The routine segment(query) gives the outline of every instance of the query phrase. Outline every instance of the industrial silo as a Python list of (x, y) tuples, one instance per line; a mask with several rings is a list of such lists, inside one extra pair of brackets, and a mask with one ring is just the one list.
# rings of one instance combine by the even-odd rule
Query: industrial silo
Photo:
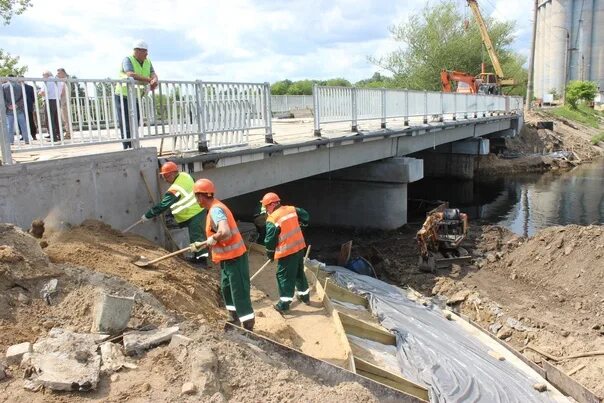
[(535, 97), (543, 98), (544, 94), (555, 93), (560, 95), (564, 93), (566, 83), (570, 80), (588, 80), (597, 82), (601, 92), (604, 92), (604, 0), (545, 0), (538, 3), (537, 16), (534, 75)]

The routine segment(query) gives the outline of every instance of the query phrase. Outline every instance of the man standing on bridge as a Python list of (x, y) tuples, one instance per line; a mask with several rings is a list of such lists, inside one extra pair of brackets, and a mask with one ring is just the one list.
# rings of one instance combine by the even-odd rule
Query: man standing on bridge
[[(201, 207), (197, 202), (193, 192), (194, 180), (188, 173), (183, 172), (179, 172), (177, 165), (173, 162), (169, 161), (162, 165), (160, 173), (164, 180), (170, 184), (170, 186), (159, 203), (149, 209), (141, 218), (143, 222), (147, 221), (161, 214), (169, 208), (180, 228), (188, 227), (189, 239), (191, 243), (200, 242), (205, 241), (205, 235), (203, 231), (203, 225), (205, 224), (206, 210)], [(207, 259), (208, 254), (207, 249), (203, 248), (194, 252), (193, 263), (205, 267), (207, 264)]]
[(280, 299), (273, 307), (282, 314), (287, 311), (293, 299), (295, 289), (297, 289), (297, 299), (306, 304), (310, 303), (309, 285), (304, 273), (304, 250), (306, 246), (301, 227), (307, 227), (309, 220), (309, 213), (301, 208), (281, 205), (279, 195), (269, 192), (262, 198), (261, 202), (269, 215), (266, 220), (266, 235), (264, 243), (269, 260), (278, 259), (278, 266), (276, 274)]
[[(245, 244), (232, 213), (220, 200), (214, 198), (215, 190), (214, 184), (209, 179), (200, 179), (195, 182), (193, 189), (196, 198), (200, 205), (208, 210), (205, 228), (207, 239), (207, 244), (211, 249), (212, 261), (221, 265), (221, 290), (226, 307), (231, 315), (231, 322), (236, 324), (241, 323), (244, 328), (251, 331), (255, 323), (255, 317), (251, 302), (248, 254)], [(197, 246), (194, 242), (191, 246), (191, 250), (196, 250)]]
[[(138, 101), (138, 97), (146, 95), (146, 86), (149, 85), (149, 90), (153, 91), (159, 83), (157, 75), (150, 60), (147, 56), (148, 50), (148, 46), (146, 42), (142, 41), (136, 41), (133, 46), (134, 51), (133, 55), (123, 59), (121, 68), (119, 74), (119, 79), (133, 78), (136, 83), (136, 115), (138, 120), (140, 116)], [(131, 138), (130, 121), (128, 106), (128, 87), (119, 83), (116, 86), (115, 99), (116, 111), (122, 138)], [(133, 148), (131, 142), (123, 142), (123, 149)]]

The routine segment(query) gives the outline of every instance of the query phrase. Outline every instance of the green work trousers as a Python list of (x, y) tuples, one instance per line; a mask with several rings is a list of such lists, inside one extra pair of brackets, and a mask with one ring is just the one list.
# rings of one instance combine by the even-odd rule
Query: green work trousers
[(254, 314), (250, 296), (250, 282), (248, 258), (247, 252), (236, 258), (220, 262), (221, 270), (221, 289), (225, 305), (228, 311), (236, 312), (241, 323), (254, 318)]
[(279, 307), (283, 309), (289, 309), (289, 305), (293, 300), (295, 290), (297, 289), (297, 294), (300, 299), (305, 302), (309, 302), (309, 286), (304, 271), (304, 265), (303, 263), (305, 248), (295, 253), (278, 259), (278, 265), (276, 275), (280, 299), (278, 303)]
[[(207, 213), (207, 209), (203, 209), (202, 211), (189, 219), (179, 224), (180, 227), (187, 227), (188, 229), (190, 243), (197, 242), (202, 242), (206, 240), (205, 230), (205, 226)], [(208, 257), (208, 249), (204, 247), (204, 249), (194, 254), (194, 257), (197, 258), (204, 256)]]

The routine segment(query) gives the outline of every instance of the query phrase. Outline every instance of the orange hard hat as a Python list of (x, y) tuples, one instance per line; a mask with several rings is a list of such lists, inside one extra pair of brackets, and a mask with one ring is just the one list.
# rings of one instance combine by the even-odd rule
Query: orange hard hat
[(279, 196), (275, 193), (271, 192), (265, 194), (261, 201), (260, 201), (263, 206), (267, 206), (270, 204), (274, 202), (279, 202), (280, 200)]
[(215, 187), (212, 181), (208, 179), (204, 178), (197, 180), (194, 184), (193, 189), (193, 191), (196, 195), (197, 193), (214, 194), (215, 192)]
[(178, 172), (178, 168), (176, 164), (170, 160), (162, 165), (160, 173), (163, 177), (164, 176), (170, 173), (174, 172)]

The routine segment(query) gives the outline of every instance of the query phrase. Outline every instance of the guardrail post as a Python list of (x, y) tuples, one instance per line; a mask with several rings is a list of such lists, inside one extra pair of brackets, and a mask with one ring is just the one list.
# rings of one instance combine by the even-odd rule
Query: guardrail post
[(404, 121), (404, 126), (409, 126), (409, 91), (405, 90), (405, 102)]
[(354, 132), (358, 132), (357, 119), (357, 88), (352, 86), (351, 91), (351, 96), (352, 100), (351, 104), (352, 110), (352, 122), (351, 131)]
[(423, 123), (426, 124), (428, 123), (428, 115), (427, 117), (428, 111), (428, 95), (427, 91), (424, 91), (424, 110)]
[(196, 80), (195, 85), (197, 109), (198, 128), (200, 132), (198, 136), (198, 151), (204, 153), (209, 151), (209, 147), (206, 130), (205, 123), (205, 94), (203, 90), (203, 82), (200, 80)]
[(459, 94), (455, 93), (451, 93), (453, 94), (453, 99), (454, 103), (453, 108), (453, 116), (452, 120), (455, 121), (456, 121), (457, 113), (457, 99)]
[(135, 81), (132, 77), (127, 79), (127, 105), (129, 116), (128, 115), (129, 120), (130, 134), (131, 139), (130, 140), (132, 148), (136, 149), (140, 148), (139, 131), (138, 106), (137, 108), (137, 91)]
[(477, 118), (478, 114), (478, 97), (481, 95), (479, 94), (475, 94), (475, 110), (473, 116), (475, 118)]
[[(11, 150), (10, 143), (7, 139), (8, 131), (7, 126), (7, 122), (6, 107), (4, 98), (3, 94), (0, 94), (0, 146), (2, 154), (2, 164), (8, 165), (12, 165), (12, 155)], [(42, 132), (40, 129), (40, 137), (43, 137)], [(16, 121), (14, 127), (18, 126)]]
[(313, 98), (314, 120), (314, 135), (317, 136), (321, 137), (320, 118), (320, 109), (319, 92), (317, 84), (313, 84)]
[(386, 100), (387, 94), (386, 89), (381, 89), (381, 128), (384, 129), (386, 128)]
[(442, 92), (440, 92), (440, 106), (441, 106), (440, 111), (441, 113), (440, 112), (439, 122), (443, 122), (444, 120), (444, 96)]
[(265, 82), (263, 88), (265, 100), (265, 108), (264, 112), (265, 116), (265, 142), (270, 144), (274, 143), (272, 129), (272, 116), (270, 87), (270, 83)]

